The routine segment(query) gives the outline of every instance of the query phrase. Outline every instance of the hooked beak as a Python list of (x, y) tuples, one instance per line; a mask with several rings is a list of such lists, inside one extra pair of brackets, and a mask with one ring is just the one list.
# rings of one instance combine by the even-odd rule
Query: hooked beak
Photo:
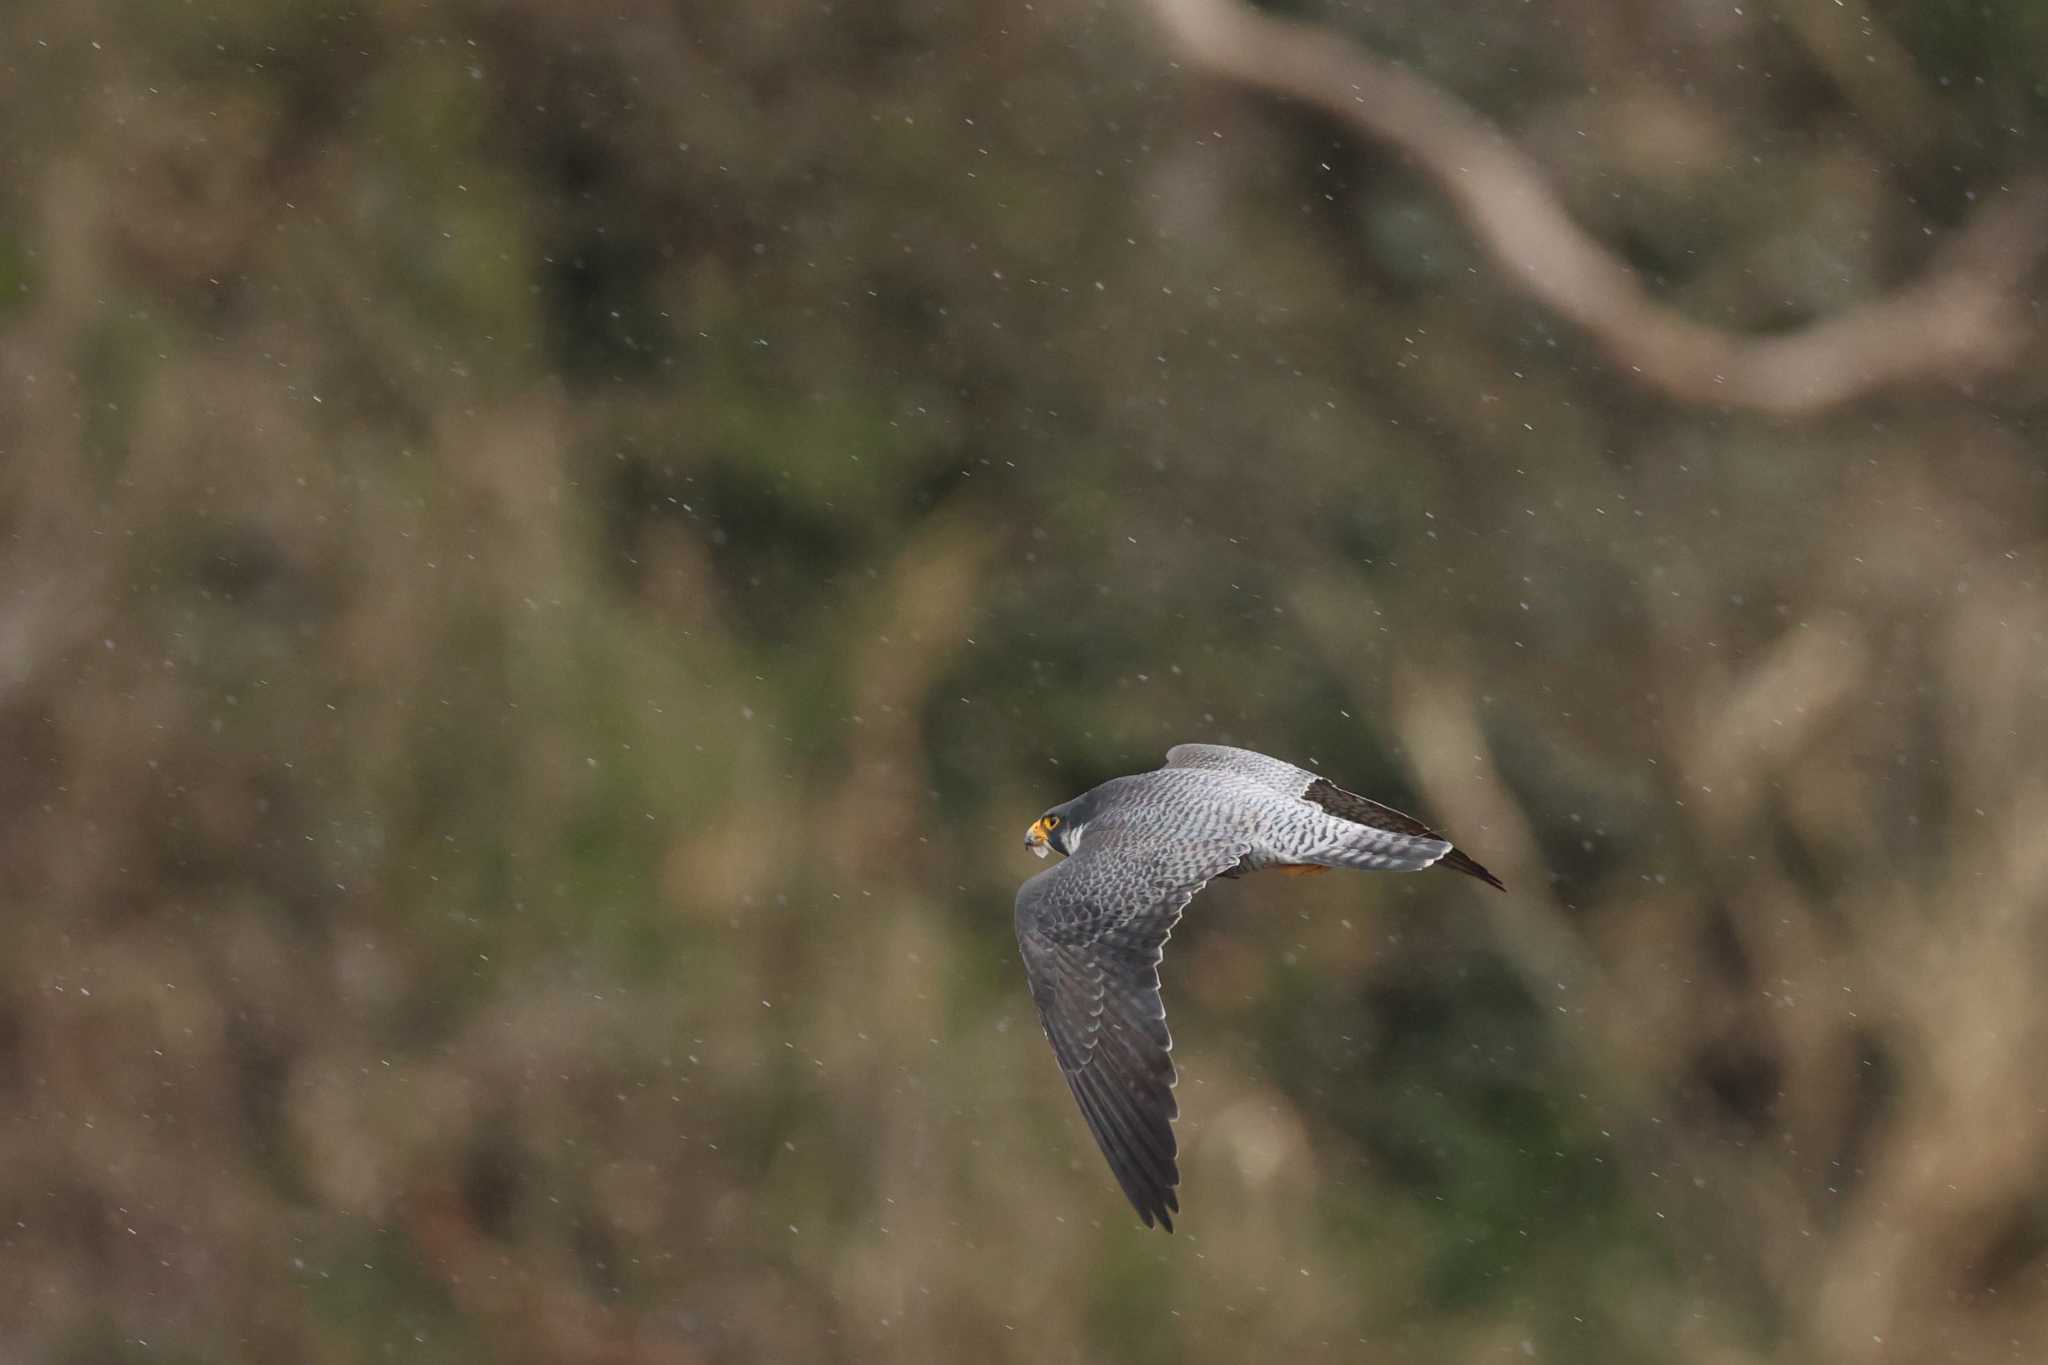
[(1049, 852), (1047, 832), (1043, 818), (1033, 822), (1028, 830), (1024, 842), (1026, 848), (1039, 858), (1046, 858)]

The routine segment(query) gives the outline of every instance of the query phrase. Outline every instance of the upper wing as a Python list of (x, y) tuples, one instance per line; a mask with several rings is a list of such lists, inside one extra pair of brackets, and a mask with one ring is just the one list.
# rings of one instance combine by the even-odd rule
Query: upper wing
[(1180, 744), (1169, 749), (1166, 756), (1169, 768), (1196, 768), (1228, 772), (1258, 783), (1288, 796), (1301, 797), (1312, 782), (1319, 780), (1317, 774), (1284, 761), (1253, 751), (1228, 746), (1201, 744)]
[(1342, 788), (1311, 771), (1253, 751), (1218, 745), (1184, 744), (1168, 749), (1168, 767), (1213, 769), (1232, 773), (1285, 794), (1309, 801), (1335, 817), (1396, 837), (1404, 851), (1417, 855), (1410, 866), (1440, 865), (1479, 878), (1498, 889), (1506, 890), (1500, 880), (1429, 826), (1392, 808)]
[(1017, 895), (1015, 916), (1018, 941), (1044, 1029), (1082, 1113), (1121, 1187), (1148, 1227), (1157, 1220), (1170, 1231), (1177, 1204), (1177, 1147), (1171, 1124), (1179, 1113), (1172, 1089), (1177, 1080), (1157, 970), (1166, 940), (1189, 900), (1214, 876), (1237, 863), (1248, 845), (1226, 841), (1192, 844), (1161, 837), (1106, 831), (1087, 841), (1075, 856), (1027, 881)]

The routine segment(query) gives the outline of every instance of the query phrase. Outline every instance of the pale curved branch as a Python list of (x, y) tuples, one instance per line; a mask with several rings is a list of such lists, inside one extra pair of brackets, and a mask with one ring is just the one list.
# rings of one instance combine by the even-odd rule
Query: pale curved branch
[(2032, 334), (2018, 291), (2048, 245), (2048, 188), (2037, 182), (2001, 190), (1949, 244), (1923, 279), (1892, 293), (1787, 333), (1742, 335), (1691, 320), (1652, 298), (1629, 267), (1575, 223), (1537, 165), (1494, 126), (1435, 85), (1327, 30), (1253, 9), (1235, 0), (1147, 0), (1188, 66), (1310, 104), (1408, 155), (1451, 200), (1482, 247), (1519, 289), (1584, 329), (1626, 373), (1673, 398), (1782, 415), (1807, 415), (1901, 382), (1967, 379), (2011, 364)]

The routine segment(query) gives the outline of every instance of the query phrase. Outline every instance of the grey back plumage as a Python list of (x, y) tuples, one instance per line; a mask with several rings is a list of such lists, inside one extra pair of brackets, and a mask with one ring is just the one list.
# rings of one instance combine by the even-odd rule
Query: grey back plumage
[(1411, 865), (1428, 866), (1440, 860), (1447, 867), (1484, 881), (1502, 891), (1506, 887), (1487, 870), (1426, 825), (1390, 807), (1341, 788), (1314, 772), (1253, 751), (1219, 745), (1185, 744), (1168, 749), (1168, 768), (1185, 767), (1232, 773), (1291, 796), (1299, 797), (1335, 816), (1365, 828), (1414, 841), (1408, 846), (1413, 854), (1430, 853), (1429, 845), (1440, 845), (1433, 855)]
[(1115, 1177), (1146, 1225), (1171, 1227), (1178, 1200), (1175, 1080), (1158, 969), (1169, 934), (1192, 898), (1216, 876), (1268, 867), (1301, 865), (1410, 871), (1443, 861), (1499, 887), (1499, 881), (1418, 821), (1337, 787), (1307, 770), (1251, 751), (1211, 745), (1180, 745), (1169, 751), (1167, 768), (1112, 780), (1057, 809), (1070, 813), (1061, 845), (1074, 847), (1074, 855), (1023, 883), (1014, 904), (1017, 937), (1042, 1024), (1070, 1088)]

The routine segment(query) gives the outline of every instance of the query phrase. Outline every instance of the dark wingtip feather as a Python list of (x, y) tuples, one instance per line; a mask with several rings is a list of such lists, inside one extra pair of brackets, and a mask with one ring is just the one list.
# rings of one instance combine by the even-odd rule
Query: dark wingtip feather
[[(1154, 1206), (1151, 1213), (1156, 1216), (1160, 1226), (1170, 1235), (1174, 1230), (1172, 1214), (1180, 1212), (1176, 1190), (1170, 1186), (1159, 1192), (1160, 1199)], [(1148, 1227), (1152, 1226), (1152, 1217), (1148, 1216), (1145, 1223)]]
[(1502, 882), (1483, 866), (1456, 848), (1451, 848), (1440, 861), (1440, 865), (1479, 879), (1498, 890), (1505, 892), (1507, 887)]
[(1180, 1179), (1169, 1125), (1163, 1114), (1148, 1117), (1135, 1108), (1139, 1098), (1124, 1087), (1128, 1082), (1108, 1076), (1101, 1067), (1092, 1065), (1069, 1075), (1068, 1081), (1092, 1133), (1121, 1189), (1148, 1228), (1158, 1219), (1171, 1231), (1169, 1212), (1179, 1210), (1174, 1190)]

